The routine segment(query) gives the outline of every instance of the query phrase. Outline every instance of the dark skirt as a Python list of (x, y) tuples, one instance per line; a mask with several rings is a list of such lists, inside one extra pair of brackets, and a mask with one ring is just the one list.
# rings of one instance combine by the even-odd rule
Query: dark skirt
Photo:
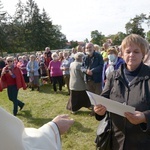
[(67, 107), (65, 107), (69, 110), (73, 111), (77, 111), (81, 108), (84, 107), (88, 108), (91, 107), (91, 103), (89, 98), (85, 90), (83, 91), (75, 91), (71, 90), (70, 93), (70, 99), (68, 101)]

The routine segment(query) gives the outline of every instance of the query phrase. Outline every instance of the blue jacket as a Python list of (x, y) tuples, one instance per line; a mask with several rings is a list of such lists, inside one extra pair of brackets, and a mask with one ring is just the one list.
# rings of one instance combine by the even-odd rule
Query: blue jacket
[(39, 76), (39, 71), (38, 73), (39, 67), (39, 65), (37, 61), (34, 61), (33, 70), (35, 72), (31, 73), (31, 61), (29, 61), (26, 67), (27, 71), (27, 75), (29, 76), (33, 76), (33, 75), (35, 76)]
[[(100, 54), (96, 52), (94, 52), (92, 57), (89, 57), (87, 54), (84, 58), (83, 65), (82, 64), (82, 69), (85, 74), (85, 78), (84, 78), (87, 83), (88, 80), (92, 80), (96, 83), (98, 83), (102, 82), (102, 77), (103, 63), (104, 65), (103, 59), (101, 55), (102, 54)], [(87, 69), (90, 69), (92, 71), (93, 75), (91, 76), (87, 75), (86, 72)]]

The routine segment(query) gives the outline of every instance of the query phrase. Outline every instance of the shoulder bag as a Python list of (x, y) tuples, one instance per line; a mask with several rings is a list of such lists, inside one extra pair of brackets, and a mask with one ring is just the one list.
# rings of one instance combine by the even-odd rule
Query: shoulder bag
[(107, 113), (104, 119), (101, 120), (97, 129), (97, 134), (95, 142), (96, 144), (96, 150), (111, 150), (111, 131), (112, 133), (111, 126), (112, 128), (111, 122), (110, 115), (111, 114)]

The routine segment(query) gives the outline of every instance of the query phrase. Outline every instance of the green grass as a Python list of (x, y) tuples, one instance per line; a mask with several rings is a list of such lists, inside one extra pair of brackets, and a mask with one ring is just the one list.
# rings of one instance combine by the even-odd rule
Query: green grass
[[(51, 85), (47, 84), (48, 85), (43, 85), (40, 92), (36, 91), (36, 90), (31, 92), (29, 89), (25, 90), (19, 90), (19, 93), (18, 98), (26, 104), (22, 111), (19, 111), (17, 117), (21, 119), (24, 123), (25, 127), (33, 127), (37, 128), (50, 121), (56, 116), (59, 114), (69, 114), (69, 116), (75, 120), (75, 122), (68, 132), (62, 136), (62, 146), (63, 150), (95, 150), (95, 144), (94, 142), (96, 134), (96, 130), (98, 125), (98, 121), (96, 121), (95, 117), (93, 117), (89, 116), (90, 110), (89, 110), (85, 108), (80, 109), (78, 113), (74, 115), (72, 114), (67, 110), (66, 109), (66, 105), (68, 101), (69, 96), (65, 95), (67, 94), (66, 88), (64, 86), (62, 93), (58, 93), (56, 94), (54, 93)], [(9, 112), (12, 113), (12, 102), (8, 100), (7, 95), (7, 90), (5, 89), (4, 91), (0, 93), (0, 105), (4, 108)]]

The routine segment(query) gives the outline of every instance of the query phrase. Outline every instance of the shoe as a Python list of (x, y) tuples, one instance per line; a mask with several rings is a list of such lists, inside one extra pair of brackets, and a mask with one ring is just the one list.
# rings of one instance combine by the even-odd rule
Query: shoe
[(90, 110), (93, 110), (93, 107), (91, 106), (87, 108)]
[(71, 111), (72, 114), (76, 114), (78, 112), (76, 111)]
[(13, 115), (16, 116), (17, 116), (17, 112), (13, 112)]
[(25, 104), (23, 103), (21, 107), (20, 105), (20, 112), (22, 110)]
[(34, 91), (34, 90), (33, 86), (30, 91)]

